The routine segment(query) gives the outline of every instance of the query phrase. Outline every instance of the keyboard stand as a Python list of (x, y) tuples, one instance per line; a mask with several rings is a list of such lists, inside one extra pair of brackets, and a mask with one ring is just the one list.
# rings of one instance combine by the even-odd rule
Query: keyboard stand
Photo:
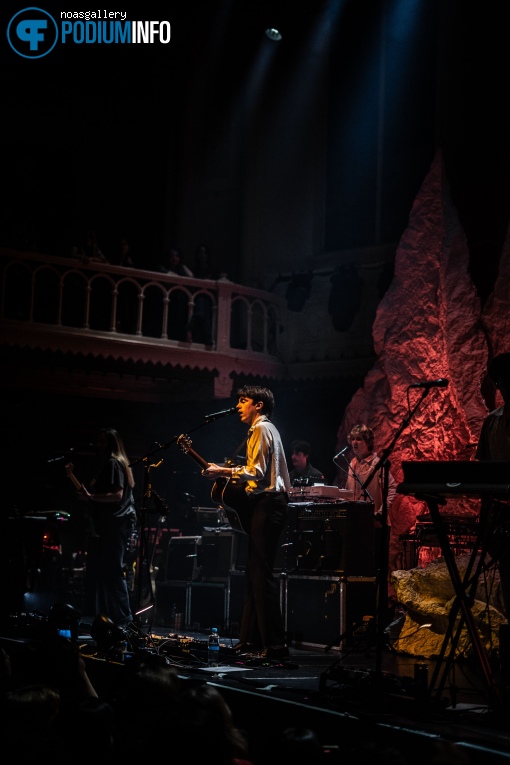
[[(484, 561), (486, 547), (485, 542), (490, 524), (487, 518), (478, 534), (477, 542), (472, 552), (463, 582), (461, 578), (439, 508), (439, 504), (445, 504), (445, 500), (439, 497), (424, 494), (416, 497), (427, 502), (456, 597), (449, 614), (449, 625), (435, 670), (430, 681), (428, 692), (430, 697), (438, 679), (442, 662), (445, 656), (448, 643), (452, 644), (436, 694), (439, 699), (455, 657), (455, 653), (464, 621), (488, 692), (488, 704), (494, 704), (500, 700), (487, 653), (482, 643), (471, 609), (471, 605)], [(467, 590), (470, 583), (471, 574), (478, 552), (481, 552), (475, 574), (471, 582), (469, 597)], [(460, 608), (461, 614), (455, 635), (453, 633), (455, 621)]]

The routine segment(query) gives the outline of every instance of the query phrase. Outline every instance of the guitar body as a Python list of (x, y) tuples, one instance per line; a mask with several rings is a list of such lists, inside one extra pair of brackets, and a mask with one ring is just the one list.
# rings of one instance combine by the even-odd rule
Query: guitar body
[[(249, 515), (248, 500), (243, 484), (231, 480), (230, 478), (220, 477), (214, 483), (211, 492), (211, 499), (218, 505), (223, 508), (233, 530), (239, 532), (248, 534), (248, 526)], [(203, 470), (207, 468), (209, 463), (195, 451), (191, 447), (191, 440), (187, 435), (183, 434), (177, 438), (177, 444), (183, 452), (189, 455)]]
[(249, 513), (247, 496), (243, 484), (237, 484), (229, 479), (223, 477), (216, 480), (211, 491), (211, 500), (223, 508), (233, 530), (244, 533), (248, 533), (249, 522)]

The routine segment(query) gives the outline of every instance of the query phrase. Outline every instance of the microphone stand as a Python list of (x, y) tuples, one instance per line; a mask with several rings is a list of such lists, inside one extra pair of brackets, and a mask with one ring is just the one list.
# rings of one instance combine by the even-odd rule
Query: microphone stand
[[(130, 465), (131, 469), (142, 461), (143, 465), (143, 476), (141, 502), (137, 515), (140, 532), (136, 564), (135, 609), (134, 617), (138, 617), (144, 612), (154, 607), (155, 597), (151, 572), (151, 563), (152, 557), (149, 552), (150, 526), (145, 521), (149, 512), (149, 501), (152, 495), (152, 487), (150, 483), (150, 469), (159, 467), (163, 461), (162, 459), (156, 464), (151, 462), (152, 455), (158, 452), (162, 447), (158, 444), (157, 448), (150, 451), (144, 456), (133, 461)], [(149, 592), (149, 605), (143, 607), (143, 589), (144, 579), (146, 579)], [(156, 544), (157, 532), (154, 541), (154, 548)], [(152, 612), (150, 621), (152, 625)]]
[(347, 475), (349, 475), (349, 470), (361, 488), (363, 492), (366, 502), (367, 496), (370, 502), (374, 503), (373, 499), (371, 495), (368, 490), (350, 464), (350, 463), (345, 456), (346, 455), (342, 455), (348, 465)]
[[(364, 496), (369, 498), (370, 502), (374, 505), (374, 502), (372, 497), (368, 490), (351, 466), (349, 460), (343, 454), (341, 455), (348, 465), (348, 469), (347, 471), (336, 463), (337, 456), (333, 458), (334, 464), (348, 476), (350, 471), (361, 488)], [(334, 644), (341, 646), (346, 637), (350, 637), (360, 625), (359, 623), (352, 628), (339, 635), (329, 644), (325, 647), (325, 651), (329, 652)]]
[(379, 569), (377, 573), (377, 601), (376, 605), (377, 619), (376, 677), (381, 679), (382, 647), (384, 640), (385, 620), (388, 610), (389, 545), (388, 507), (387, 502), (390, 464), (389, 457), (402, 433), (408, 425), (424, 399), (428, 394), (431, 388), (423, 388), (421, 396), (397, 429), (389, 446), (382, 450), (380, 458), (362, 485), (364, 491), (379, 471), (383, 470), (382, 495), (381, 535), (380, 542)]
[[(140, 538), (136, 563), (136, 587), (135, 616), (137, 617), (146, 610), (153, 609), (155, 602), (155, 594), (150, 570), (151, 558), (149, 554), (149, 545), (150, 529), (145, 523), (145, 519), (148, 515), (149, 509), (147, 501), (153, 494), (150, 482), (150, 468), (157, 467), (162, 463), (162, 459), (156, 464), (151, 464), (151, 457), (161, 451), (167, 449), (178, 441), (180, 435), (174, 437), (164, 445), (158, 443), (145, 455), (136, 459), (130, 465), (131, 469), (142, 461), (144, 470), (143, 474), (142, 501), (140, 509), (137, 513), (140, 529)], [(142, 609), (143, 591), (143, 572), (145, 568), (150, 598), (150, 604)], [(206, 416), (205, 421), (186, 431), (190, 433), (216, 420), (217, 416)]]

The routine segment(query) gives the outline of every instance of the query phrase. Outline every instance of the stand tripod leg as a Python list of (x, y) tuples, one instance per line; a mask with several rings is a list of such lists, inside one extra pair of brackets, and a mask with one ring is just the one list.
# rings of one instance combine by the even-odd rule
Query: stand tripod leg
[[(150, 567), (148, 555), (148, 549), (149, 541), (148, 536), (150, 532), (142, 523), (140, 526), (140, 531), (138, 553), (136, 568), (136, 595), (134, 612), (137, 618), (148, 608), (152, 608), (154, 604), (154, 595), (150, 573)], [(146, 599), (147, 589), (149, 593), (149, 599), (148, 604)]]
[[(356, 631), (366, 624), (364, 619), (353, 624), (351, 628), (346, 630), (341, 634), (336, 637), (331, 643), (325, 646), (324, 650), (326, 653), (330, 651), (334, 645), (338, 645), (342, 651), (342, 644), (349, 638), (355, 635)], [(368, 629), (364, 636), (360, 636), (351, 650), (353, 651), (362, 641), (368, 632)]]
[(468, 597), (452, 552), (447, 534), (438, 508), (439, 502), (436, 497), (425, 497), (437, 533), (456, 597), (453, 608), (460, 608), (462, 616), (465, 622), (475, 654), (479, 663), (489, 695), (491, 701), (497, 700), (497, 691), (487, 654), (482, 644), (471, 609)]
[(154, 530), (154, 540), (152, 546), (152, 551), (150, 551), (150, 537), (151, 529), (145, 526), (143, 522), (140, 525), (140, 533), (138, 554), (136, 566), (137, 584), (136, 588), (135, 616), (140, 619), (141, 614), (150, 611), (150, 623), (152, 623), (153, 614), (155, 603), (154, 585), (152, 576), (154, 553), (156, 548), (161, 519), (160, 519), (157, 526)]

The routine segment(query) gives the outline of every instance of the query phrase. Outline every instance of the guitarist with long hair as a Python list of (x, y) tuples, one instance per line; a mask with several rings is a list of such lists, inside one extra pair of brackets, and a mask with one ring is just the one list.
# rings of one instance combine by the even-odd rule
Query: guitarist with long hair
[(242, 484), (246, 493), (248, 512), (247, 524), (248, 544), (245, 579), (245, 591), (242, 617), (240, 624), (240, 639), (234, 649), (240, 653), (259, 653), (262, 658), (279, 659), (289, 656), (280, 604), (279, 586), (273, 572), (281, 534), (287, 522), (290, 482), (284, 448), (279, 432), (271, 421), (274, 405), (274, 397), (269, 389), (257, 386), (244, 386), (237, 391), (238, 401), (236, 408), (242, 422), (249, 426), (246, 448), (246, 465), (230, 467), (209, 463), (202, 475), (214, 480), (222, 477)]
[(82, 484), (78, 491), (78, 497), (89, 502), (97, 535), (94, 541), (96, 584), (96, 613), (106, 616), (117, 626), (126, 627), (132, 620), (129, 590), (125, 572), (128, 544), (136, 525), (136, 514), (133, 494), (134, 480), (125, 448), (119, 433), (114, 428), (104, 428), (99, 432), (96, 443), (97, 460), (94, 475), (88, 486)]

